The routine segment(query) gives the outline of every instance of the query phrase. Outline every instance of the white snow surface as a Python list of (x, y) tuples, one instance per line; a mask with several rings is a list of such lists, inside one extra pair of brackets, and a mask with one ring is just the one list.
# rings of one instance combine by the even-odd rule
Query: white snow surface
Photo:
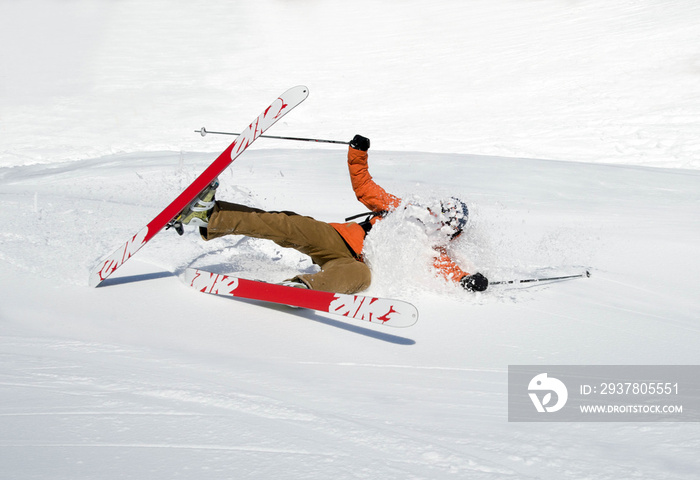
[[(699, 471), (699, 423), (509, 423), (507, 417), (507, 365), (699, 364), (700, 171), (700, 5), (694, 1), (405, 1), (107, 2), (0, 2), (0, 288), (0, 479), (232, 478), (505, 479), (696, 479)], [(451, 251), (467, 269), (480, 271), (493, 280), (591, 271), (591, 278), (527, 287), (498, 287), (473, 295), (434, 278), (430, 269), (430, 243), (397, 214), (381, 222), (368, 237), (365, 252), (374, 277), (367, 294), (411, 300), (421, 312), (417, 325), (399, 330), (291, 308), (209, 296), (187, 289), (178, 278), (189, 265), (276, 282), (314, 267), (305, 256), (264, 241), (232, 236), (204, 243), (195, 231), (160, 233), (99, 289), (87, 287), (88, 272), (102, 258), (151, 220), (225, 148), (232, 138), (196, 135), (195, 128), (240, 131), (281, 92), (299, 83), (309, 86), (311, 96), (268, 133), (347, 140), (358, 132), (371, 138), (370, 171), (381, 186), (404, 198), (428, 202), (454, 195), (469, 202), (471, 225)], [(264, 208), (292, 210), (331, 222), (364, 210), (350, 188), (344, 147), (260, 139), (222, 174), (217, 198)]]

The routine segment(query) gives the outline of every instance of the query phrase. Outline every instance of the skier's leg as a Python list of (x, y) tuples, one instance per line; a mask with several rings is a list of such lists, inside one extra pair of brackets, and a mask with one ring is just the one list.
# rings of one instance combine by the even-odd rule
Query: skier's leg
[(217, 202), (208, 224), (204, 237), (208, 240), (230, 234), (242, 235), (271, 240), (284, 248), (293, 248), (311, 257), (314, 262), (321, 266), (334, 259), (344, 257), (355, 260), (351, 251), (338, 232), (330, 224), (291, 212), (270, 212), (241, 205), (224, 202)]
[(321, 271), (314, 274), (303, 274), (296, 277), (314, 290), (318, 290), (338, 293), (351, 294), (361, 291), (369, 287), (371, 280), (371, 275), (369, 267), (363, 263), (351, 257), (341, 257), (327, 262), (321, 266)]

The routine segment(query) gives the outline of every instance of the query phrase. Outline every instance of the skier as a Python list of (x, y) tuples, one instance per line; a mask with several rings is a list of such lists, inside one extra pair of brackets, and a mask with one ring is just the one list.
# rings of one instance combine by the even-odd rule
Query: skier
[[(355, 134), (348, 149), (348, 165), (352, 186), (358, 200), (372, 211), (363, 222), (327, 223), (287, 211), (268, 211), (214, 199), (218, 180), (207, 187), (191, 205), (180, 213), (172, 223), (181, 234), (183, 224), (199, 226), (202, 237), (206, 240), (233, 234), (271, 240), (283, 247), (293, 248), (310, 257), (321, 269), (319, 273), (299, 275), (283, 283), (290, 286), (338, 293), (351, 294), (364, 290), (370, 285), (371, 277), (370, 269), (362, 260), (363, 241), (376, 222), (401, 205), (401, 200), (375, 183), (368, 171), (368, 150), (370, 146), (370, 139)], [(468, 209), (460, 199), (452, 198), (441, 202), (441, 212), (432, 212), (428, 209), (421, 209), (424, 213), (421, 222), (443, 231), (452, 241), (461, 234), (467, 223)], [(435, 269), (444, 277), (458, 283), (468, 291), (484, 291), (488, 285), (488, 280), (480, 273), (470, 274), (460, 268), (449, 256), (444, 246), (436, 246)]]

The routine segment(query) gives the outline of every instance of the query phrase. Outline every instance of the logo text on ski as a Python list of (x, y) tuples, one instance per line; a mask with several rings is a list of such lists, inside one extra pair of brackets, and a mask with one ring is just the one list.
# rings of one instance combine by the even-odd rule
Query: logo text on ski
[(183, 278), (186, 284), (200, 292), (216, 295), (275, 303), (300, 308), (304, 308), (377, 324), (395, 327), (407, 327), (415, 324), (418, 319), (418, 312), (415, 306), (402, 300), (377, 297), (358, 294), (344, 294), (299, 288), (210, 272), (194, 268), (186, 268)]
[(381, 300), (377, 298), (351, 295), (336, 294), (336, 299), (329, 305), (329, 312), (353, 318), (370, 322), (378, 321), (384, 323), (391, 320), (393, 315), (398, 314), (393, 305), (385, 300)]
[(232, 160), (252, 143), (256, 139), (282, 116), (285, 114), (289, 104), (285, 103), (282, 98), (279, 98), (267, 108), (260, 117), (259, 117), (244, 130), (233, 143), (233, 147), (231, 151), (231, 156)]

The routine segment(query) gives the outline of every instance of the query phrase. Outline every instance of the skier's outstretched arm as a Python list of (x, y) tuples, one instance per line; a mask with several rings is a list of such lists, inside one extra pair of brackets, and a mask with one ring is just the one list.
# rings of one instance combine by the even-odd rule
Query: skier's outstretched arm
[(371, 142), (366, 138), (356, 134), (350, 144), (348, 152), (348, 166), (353, 189), (358, 200), (373, 212), (383, 212), (395, 209), (401, 203), (401, 199), (389, 193), (374, 181), (368, 170), (368, 155), (367, 151)]

